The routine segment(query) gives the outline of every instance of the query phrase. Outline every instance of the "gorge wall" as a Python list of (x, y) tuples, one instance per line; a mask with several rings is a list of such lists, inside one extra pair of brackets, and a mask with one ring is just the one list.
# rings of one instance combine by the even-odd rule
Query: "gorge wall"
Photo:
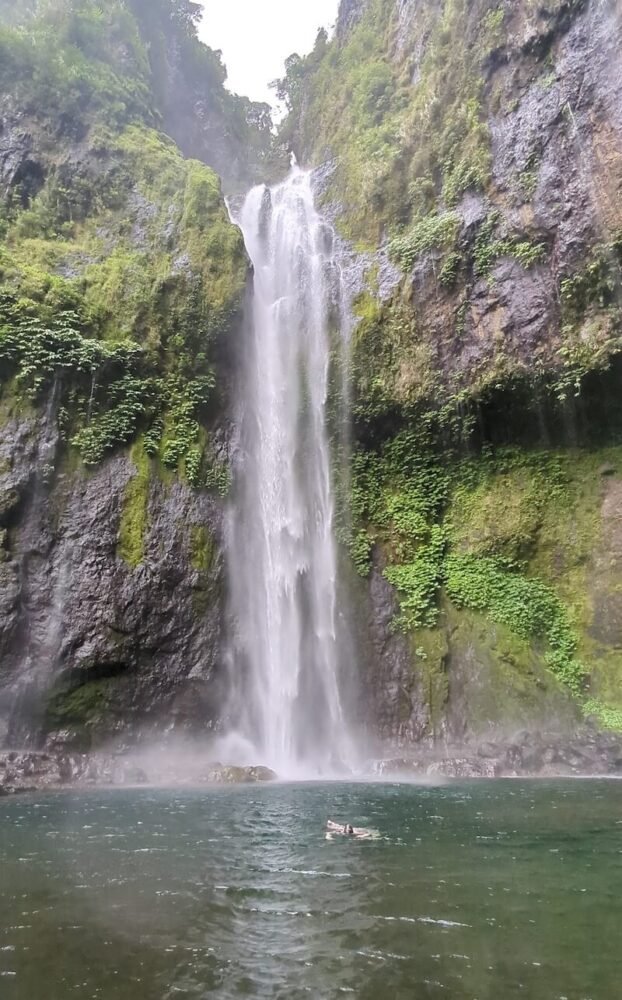
[(229, 224), (216, 171), (232, 194), (278, 171), (286, 148), (318, 169), (317, 195), (340, 235), (346, 267), (358, 277), (352, 350), (353, 462), (346, 498), (353, 515), (339, 529), (358, 626), (366, 718), (379, 738), (396, 746), (506, 735), (519, 729), (574, 728), (586, 717), (622, 729), (622, 439), (620, 325), (622, 238), (622, 17), (615, 1), (343, 0), (334, 40), (320, 33), (311, 56), (290, 58), (280, 89), (289, 109), (274, 150), (265, 108), (227, 94), (219, 57), (196, 40), (193, 3), (117, 1), (101, 9), (84, 3), (24, 4), (18, 25), (13, 4), (0, 3), (0, 418), (0, 739), (15, 744), (96, 747), (111, 738), (217, 727), (224, 698), (225, 585), (221, 536), (232, 439), (229, 414), (248, 264), (238, 229)]
[[(0, 465), (0, 730), (8, 745), (68, 744), (86, 749), (120, 733), (188, 726), (209, 729), (223, 700), (214, 692), (223, 634), (222, 521), (228, 482), (228, 412), (234, 340), (246, 288), (248, 265), (240, 232), (229, 222), (217, 174), (198, 161), (188, 160), (160, 128), (196, 82), (185, 77), (189, 64), (204, 90), (201, 122), (220, 137), (206, 160), (239, 162), (242, 145), (224, 119), (245, 124), (249, 101), (240, 106), (224, 91), (220, 59), (195, 39), (192, 4), (107, 4), (106, 9), (88, 3), (40, 5), (21, 25), (0, 29), (0, 194), (0, 363), (2, 439)], [(166, 104), (159, 103), (162, 63), (167, 67)], [(184, 117), (176, 117), (180, 141), (184, 139)], [(231, 186), (241, 183), (237, 166)]]
[(370, 687), (383, 734), (409, 741), (439, 736), (455, 740), (549, 725), (576, 726), (582, 713), (616, 729), (622, 722), (622, 608), (619, 591), (622, 496), (619, 406), (622, 190), (622, 13), (615, 2), (503, 2), (343, 0), (334, 41), (320, 34), (310, 57), (290, 60), (280, 88), (291, 110), (283, 131), (303, 160), (333, 165), (321, 188), (324, 209), (367, 263), (366, 278), (355, 307), (359, 320), (353, 343), (354, 462), (352, 500), (355, 515), (349, 550), (364, 580), (362, 618), (371, 623)]

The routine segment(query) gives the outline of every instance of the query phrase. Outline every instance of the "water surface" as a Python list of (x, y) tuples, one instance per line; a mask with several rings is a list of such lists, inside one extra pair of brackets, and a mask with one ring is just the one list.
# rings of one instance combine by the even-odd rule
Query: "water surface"
[[(0, 801), (0, 996), (5, 1000), (65, 1000), (73, 997), (112, 1000), (166, 1000), (184, 997), (328, 998), (349, 995), (370, 1000), (437, 998), (499, 1000), (519, 997), (540, 1000), (608, 1000), (620, 996), (620, 940), (622, 845), (622, 782), (592, 781), (498, 781), (427, 787), (388, 785), (289, 785), (193, 791), (147, 790), (62, 794)], [(327, 816), (377, 828), (381, 838), (370, 842), (323, 839)]]

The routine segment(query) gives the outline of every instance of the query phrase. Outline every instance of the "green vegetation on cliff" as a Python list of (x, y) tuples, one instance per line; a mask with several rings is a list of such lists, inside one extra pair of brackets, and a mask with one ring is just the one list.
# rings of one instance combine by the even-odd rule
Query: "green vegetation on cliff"
[(417, 8), (416, 39), (397, 4), (368, 0), (359, 20), (346, 36), (329, 42), (320, 34), (314, 52), (304, 60), (292, 58), (280, 86), (292, 111), (282, 134), (312, 158), (336, 157), (336, 168), (331, 187), (343, 204), (345, 228), (356, 240), (372, 244), (384, 230), (419, 221), (432, 213), (440, 202), (449, 210), (468, 188), (485, 189), (490, 179), (490, 138), (482, 107), (483, 63), (497, 42), (501, 12), (492, 0), (479, 0), (472, 11), (467, 0), (449, 0), (441, 4), (422, 4)]
[(622, 448), (587, 450), (484, 449), (479, 455), (465, 458), (455, 452), (431, 447), (425, 435), (403, 432), (376, 453), (362, 451), (356, 456), (352, 494), (355, 519), (352, 553), (363, 575), (368, 572), (372, 545), (380, 552), (385, 576), (398, 590), (401, 611), (394, 626), (410, 635), (428, 674), (434, 662), (424, 651), (435, 631), (440, 638), (447, 626), (450, 608), (480, 613), (489, 623), (504, 626), (526, 645), (514, 657), (515, 669), (529, 671), (534, 650), (553, 674), (583, 703), (584, 710), (605, 725), (617, 727), (622, 707), (622, 661), (615, 647), (622, 629), (622, 613), (616, 580), (622, 566), (607, 553), (619, 544), (617, 522), (621, 508)]
[(179, 469), (194, 486), (208, 485), (214, 477), (214, 466), (201, 425), (213, 411), (219, 388), (213, 358), (219, 342), (235, 324), (246, 280), (247, 266), (241, 235), (229, 221), (216, 173), (197, 161), (185, 160), (173, 142), (154, 128), (160, 117), (143, 35), (148, 21), (151, 34), (169, 27), (202, 64), (197, 67), (223, 96), (224, 73), (218, 57), (199, 43), (194, 33), (196, 4), (160, 0), (151, 22), (143, 4), (117, 1), (103, 8), (88, 0), (73, 4), (41, 4), (23, 26), (2, 28), (0, 38), (5, 53), (0, 72), (8, 106), (7, 128), (11, 131), (11, 108), (21, 117), (12, 139), (18, 147), (27, 131), (28, 148), (11, 177), (0, 213), (0, 384), (15, 386), (39, 404), (53, 396), (65, 440), (78, 450), (86, 465), (97, 464), (107, 453), (144, 433), (147, 451), (173, 470)]
[[(576, 393), (584, 372), (606, 366), (621, 346), (620, 162), (610, 155), (603, 166), (590, 162), (590, 148), (597, 159), (613, 123), (583, 107), (581, 119), (573, 110), (584, 93), (580, 75), (570, 70), (563, 40), (585, 11), (585, 0), (555, 0), (546, 6), (497, 0), (386, 3), (380, 0), (351, 4), (343, 0), (336, 38), (320, 33), (314, 51), (304, 59), (292, 55), (279, 89), (290, 110), (280, 136), (307, 161), (333, 163), (322, 197), (331, 205), (343, 233), (369, 251), (382, 246), (403, 273), (398, 289), (379, 303), (373, 268), (355, 339), (354, 372), (358, 418), (388, 421), (419, 419), (419, 412), (454, 406), (515, 379), (555, 380), (560, 396)], [(567, 182), (584, 192), (573, 224), (564, 218), (556, 193)], [(545, 204), (541, 192), (543, 178), (548, 185)]]
[(139, 442), (131, 450), (131, 458), (137, 470), (126, 485), (118, 535), (118, 554), (130, 567), (135, 568), (143, 562), (145, 554), (146, 538), (148, 528), (150, 483), (151, 479), (149, 459)]

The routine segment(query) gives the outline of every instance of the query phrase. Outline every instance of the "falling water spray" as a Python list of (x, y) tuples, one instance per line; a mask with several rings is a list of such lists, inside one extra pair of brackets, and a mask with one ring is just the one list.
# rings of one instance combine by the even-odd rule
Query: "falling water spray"
[[(349, 666), (347, 630), (341, 606), (335, 531), (335, 489), (328, 416), (332, 393), (343, 393), (343, 380), (331, 378), (331, 361), (345, 349), (343, 288), (333, 250), (333, 234), (315, 208), (310, 174), (294, 164), (286, 181), (275, 188), (258, 187), (249, 192), (239, 219), (254, 268), (254, 287), (244, 351), (240, 413), (240, 448), (230, 525), (229, 562), (235, 637), (232, 646), (231, 724), (247, 751), (285, 776), (339, 773), (353, 764), (354, 748), (346, 711), (346, 676)], [(334, 412), (344, 409), (339, 399)]]

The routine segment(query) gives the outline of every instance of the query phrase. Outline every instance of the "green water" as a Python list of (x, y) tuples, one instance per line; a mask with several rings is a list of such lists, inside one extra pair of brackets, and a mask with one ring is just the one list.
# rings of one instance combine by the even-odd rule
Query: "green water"
[[(113, 791), (0, 801), (0, 997), (4, 1000), (66, 1000), (73, 997), (118, 1000), (176, 1000), (180, 998), (317, 998), (506, 1000), (514, 997), (559, 1000), (612, 1000), (622, 995), (622, 782), (591, 781), (559, 782), (488, 782), (429, 787), (385, 785), (291, 785), (199, 791)], [(377, 828), (382, 838), (371, 842), (323, 839), (327, 816)]]

